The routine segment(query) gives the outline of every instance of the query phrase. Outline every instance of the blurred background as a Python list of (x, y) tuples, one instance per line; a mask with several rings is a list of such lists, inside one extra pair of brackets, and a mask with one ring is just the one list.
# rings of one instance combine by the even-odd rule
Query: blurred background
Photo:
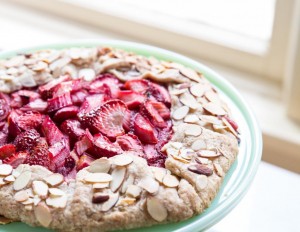
[(300, 201), (300, 37), (300, 0), (212, 0), (208, 1), (202, 0), (70, 0), (0, 0), (0, 50), (6, 50), (56, 42), (71, 41), (82, 39), (115, 39), (141, 42), (165, 48), (191, 57), (213, 68), (232, 83), (242, 94), (251, 105), (262, 128), (264, 143), (263, 160), (253, 185), (249, 192), (238, 207), (231, 212), (226, 218), (209, 230), (210, 232), (227, 231), (300, 231), (299, 219)]

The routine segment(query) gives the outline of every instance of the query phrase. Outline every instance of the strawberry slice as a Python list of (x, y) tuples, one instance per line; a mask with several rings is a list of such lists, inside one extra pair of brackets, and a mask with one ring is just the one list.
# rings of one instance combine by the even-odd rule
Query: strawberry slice
[(149, 91), (150, 93), (157, 101), (165, 103), (167, 107), (170, 107), (171, 105), (171, 99), (169, 93), (165, 87), (152, 82), (150, 82), (149, 85)]
[(134, 80), (130, 80), (125, 82), (124, 86), (127, 90), (131, 90), (137, 93), (144, 94), (148, 91), (149, 87), (149, 81), (141, 79), (138, 79)]
[(153, 101), (150, 100), (149, 102), (156, 110), (162, 118), (168, 120), (166, 119), (170, 119), (170, 110), (165, 104), (161, 102)]
[(19, 116), (18, 115), (17, 122), (17, 126), (23, 130), (38, 129), (40, 126), (43, 120), (43, 115), (38, 112), (29, 111), (24, 113)]
[(53, 95), (53, 91), (56, 86), (61, 83), (70, 79), (69, 76), (65, 75), (51, 81), (44, 85), (39, 87), (39, 92), (41, 95), (43, 99), (47, 99), (52, 97)]
[(160, 115), (156, 109), (154, 108), (153, 104), (150, 103), (153, 101), (146, 101), (144, 105), (144, 106), (141, 111), (146, 114), (146, 115), (154, 126), (156, 126), (160, 128), (162, 128), (166, 127), (166, 124), (164, 120)]
[(126, 106), (123, 101), (117, 100), (110, 100), (105, 103), (97, 109), (89, 113), (89, 127), (93, 129), (92, 130), (101, 132), (102, 133), (110, 138), (114, 138), (125, 133), (123, 126), (124, 119), (127, 114), (128, 110)]
[(53, 118), (55, 121), (60, 122), (65, 120), (68, 119), (76, 117), (79, 111), (79, 107), (75, 106), (67, 106), (69, 107), (65, 107), (58, 110), (55, 114)]
[(60, 142), (65, 140), (65, 136), (63, 134), (54, 123), (49, 116), (45, 116), (41, 126), (41, 130), (44, 136), (46, 137), (48, 144), (52, 146), (53, 145)]
[(150, 122), (141, 115), (139, 113), (135, 116), (134, 121), (134, 131), (135, 135), (137, 135), (141, 142), (146, 143), (152, 144), (156, 144), (158, 142), (155, 131)]
[(16, 148), (15, 145), (11, 144), (7, 144), (0, 147), (0, 159), (3, 160), (6, 158), (11, 156), (12, 155), (16, 152)]
[(126, 104), (129, 109), (135, 109), (139, 107), (146, 99), (147, 98), (143, 95), (139, 93), (137, 93), (131, 90), (123, 90), (118, 92), (118, 99), (122, 100)]
[(41, 138), (38, 139), (37, 144), (30, 153), (27, 157), (24, 162), (25, 164), (34, 165), (40, 165), (50, 170), (54, 170), (53, 166), (51, 165), (51, 161), (52, 155), (48, 149), (48, 145), (46, 141), (46, 139), (41, 137)]
[(120, 83), (118, 79), (112, 74), (108, 73), (104, 73), (106, 74), (100, 74), (94, 81), (90, 83), (88, 88), (90, 93), (107, 93), (107, 91), (109, 91), (111, 96), (111, 98), (115, 98), (118, 96), (118, 92), (120, 89), (119, 87)]
[(30, 154), (26, 151), (21, 151), (23, 152), (18, 152), (9, 157), (7, 157), (4, 161), (3, 159), (3, 163), (8, 164), (10, 164), (13, 168), (17, 168), (20, 164), (24, 163), (27, 158), (29, 155)]
[[(23, 106), (23, 102), (21, 96), (17, 95), (19, 94), (14, 93), (10, 96), (12, 97), (10, 103), (10, 107), (13, 108), (18, 109)], [(26, 104), (29, 102), (25, 103)]]
[(16, 147), (17, 151), (29, 151), (35, 146), (37, 142), (40, 137), (40, 135), (35, 129), (31, 129), (29, 130), (28, 130), (19, 134), (15, 139), (14, 143)]
[(106, 100), (108, 100), (107, 96), (103, 94), (93, 94), (95, 95), (88, 96), (83, 103), (80, 108), (79, 113), (79, 117), (84, 117), (84, 113), (85, 114), (97, 108), (103, 104)]
[(94, 136), (94, 146), (90, 149), (87, 150), (87, 152), (94, 156), (93, 157), (97, 158), (104, 157), (111, 157), (116, 155), (122, 153), (122, 150), (118, 144), (114, 143), (113, 143), (106, 137), (101, 134), (98, 134)]
[(124, 134), (126, 135), (118, 136), (116, 139), (116, 143), (120, 146), (122, 150), (127, 151), (131, 150), (134, 151), (140, 152), (143, 151), (143, 148), (141, 143), (137, 136), (132, 134)]
[(85, 154), (83, 155), (82, 155), (77, 163), (76, 168), (77, 171), (79, 171), (84, 168), (90, 166), (91, 162), (95, 161), (93, 160), (95, 159), (90, 156), (86, 154)]
[(47, 111), (51, 113), (64, 107), (73, 105), (70, 93), (68, 92), (66, 93), (65, 93), (56, 97), (54, 97), (50, 99), (47, 101), (48, 103)]

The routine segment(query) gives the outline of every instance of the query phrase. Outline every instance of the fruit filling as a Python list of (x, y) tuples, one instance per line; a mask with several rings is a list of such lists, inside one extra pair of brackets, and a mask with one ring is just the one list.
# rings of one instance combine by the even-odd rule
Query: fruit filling
[(0, 160), (15, 167), (22, 163), (32, 165), (41, 165), (54, 172), (60, 173), (67, 177), (74, 178), (76, 172), (89, 165), (94, 159), (102, 157), (111, 157), (126, 151), (133, 151), (138, 156), (145, 158), (150, 166), (163, 167), (166, 156), (161, 151), (162, 146), (169, 141), (172, 135), (172, 124), (170, 118), (171, 99), (165, 87), (156, 83), (146, 80), (130, 80), (124, 83), (120, 82), (115, 76), (109, 73), (100, 75), (91, 82), (87, 82), (82, 79), (72, 79), (67, 76), (63, 76), (37, 88), (23, 89), (10, 94), (0, 93)]

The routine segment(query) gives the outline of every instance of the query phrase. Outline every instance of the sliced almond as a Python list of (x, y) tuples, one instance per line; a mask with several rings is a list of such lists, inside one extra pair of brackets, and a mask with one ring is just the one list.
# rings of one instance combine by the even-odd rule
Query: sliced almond
[(169, 144), (174, 148), (178, 150), (181, 148), (182, 148), (183, 144), (179, 142), (170, 142)]
[(135, 198), (127, 197), (126, 198), (120, 199), (117, 204), (119, 207), (119, 205), (122, 206), (126, 206), (134, 204), (136, 201), (136, 199)]
[(192, 95), (187, 92), (186, 92), (182, 94), (179, 99), (181, 103), (190, 108), (195, 110), (197, 109), (199, 104), (198, 103), (196, 99)]
[(163, 179), (167, 173), (166, 169), (162, 168), (155, 168), (154, 172), (154, 176), (157, 181), (161, 183), (163, 182)]
[(35, 195), (34, 196), (32, 188), (29, 188), (25, 190), (29, 196), (30, 197), (32, 197), (32, 199)]
[(196, 181), (196, 185), (198, 189), (198, 190), (202, 190), (206, 188), (208, 184), (208, 177), (205, 175), (198, 175)]
[(33, 210), (33, 206), (31, 205), (25, 205), (24, 209), (28, 211), (29, 211)]
[(89, 172), (94, 173), (108, 173), (108, 172), (110, 169), (111, 165), (110, 161), (106, 158), (101, 158), (92, 162), (88, 169)]
[(58, 173), (53, 173), (55, 174), (51, 174), (50, 176), (44, 178), (44, 179), (48, 185), (49, 184), (52, 187), (56, 187), (62, 184), (64, 180), (64, 176)]
[(179, 154), (179, 150), (172, 147), (168, 147), (170, 148), (167, 148), (166, 153), (169, 155), (173, 156), (177, 156)]
[(185, 128), (185, 135), (190, 136), (200, 136), (202, 133), (202, 127), (198, 125), (192, 124), (187, 124)]
[(218, 176), (223, 177), (224, 176), (224, 172), (222, 168), (218, 163), (215, 163), (213, 164), (215, 169)]
[(14, 199), (18, 202), (22, 202), (26, 201), (29, 197), (29, 196), (26, 190), (22, 190), (18, 192), (16, 192), (15, 196), (14, 194)]
[(139, 186), (135, 185), (129, 185), (126, 191), (126, 195), (131, 197), (136, 198), (140, 196), (142, 190)]
[(213, 174), (213, 172), (210, 168), (205, 165), (201, 164), (192, 164), (194, 165), (190, 165), (188, 168), (188, 170), (195, 173), (204, 175), (209, 176)]
[(4, 178), (0, 177), (0, 187), (5, 185), (9, 183), (7, 182), (6, 181), (5, 183)]
[(118, 201), (119, 197), (119, 193), (114, 193), (116, 194), (110, 194), (109, 196), (109, 200), (108, 200), (102, 204), (101, 211), (105, 212), (109, 210), (113, 207), (115, 206), (115, 205)]
[(24, 205), (32, 205), (33, 203), (33, 198), (28, 198), (27, 200), (20, 202)]
[(29, 183), (31, 178), (32, 172), (30, 171), (25, 171), (21, 173), (16, 179), (14, 183), (13, 187), (15, 191), (18, 191), (26, 187)]
[(221, 120), (219, 120), (216, 116), (206, 115), (202, 115), (198, 117), (200, 118), (200, 120), (206, 123), (214, 124), (216, 125), (221, 124)]
[(49, 189), (47, 184), (45, 182), (41, 181), (33, 181), (32, 186), (34, 193), (40, 197), (41, 199), (45, 199), (47, 197), (48, 193), (48, 189)]
[(38, 205), (41, 201), (42, 199), (37, 195), (36, 194), (33, 198), (33, 202), (34, 206)]
[(197, 152), (198, 155), (205, 158), (213, 158), (217, 157), (221, 155), (221, 153), (216, 150), (201, 150)]
[(172, 155), (172, 156), (174, 159), (179, 161), (183, 163), (187, 163), (186, 164), (190, 162), (190, 161), (185, 159), (178, 155)]
[(108, 188), (109, 186), (109, 182), (105, 182), (103, 183), (97, 183), (93, 184), (93, 189), (99, 190), (100, 189)]
[(34, 212), (35, 216), (41, 225), (45, 227), (48, 227), (52, 221), (52, 216), (49, 209), (47, 205), (43, 203), (39, 203), (34, 209)]
[(147, 210), (151, 217), (155, 220), (159, 222), (161, 222), (165, 220), (167, 218), (168, 214), (167, 210), (164, 206), (160, 201), (160, 200), (155, 197), (148, 197), (147, 200)]
[(89, 68), (87, 68), (79, 70), (78, 76), (80, 77), (84, 77), (82, 78), (86, 81), (90, 81), (94, 79), (96, 74), (94, 70)]
[(195, 141), (194, 141), (191, 146), (192, 149), (196, 151), (206, 149), (207, 145), (206, 147), (206, 142), (203, 140), (199, 139)]
[(170, 92), (171, 95), (180, 95), (186, 92), (188, 90), (186, 89), (172, 89)]
[(7, 164), (0, 164), (0, 175), (3, 176), (7, 176), (11, 174), (13, 170), (12, 166)]
[(65, 192), (62, 190), (58, 188), (49, 188), (49, 192), (52, 197), (62, 196), (65, 195)]
[(195, 152), (191, 149), (181, 149), (180, 152), (180, 156), (185, 159), (187, 160), (191, 160), (193, 155)]
[(180, 107), (173, 112), (172, 117), (172, 118), (176, 120), (180, 120), (184, 118), (188, 113), (189, 111), (189, 107), (187, 106), (182, 106)]
[(200, 78), (195, 70), (182, 66), (180, 69), (180, 73), (190, 79), (197, 82), (201, 82), (201, 78)]
[(189, 123), (197, 123), (199, 121), (199, 117), (195, 115), (188, 115), (184, 118), (184, 122)]
[(12, 175), (8, 175), (10, 176), (6, 176), (4, 179), (5, 182), (10, 182), (8, 183), (14, 182), (16, 178)]
[(212, 90), (209, 90), (211, 91), (207, 91), (205, 94), (205, 97), (211, 102), (215, 102), (219, 104), (221, 102), (220, 98), (218, 94)]
[(159, 183), (151, 177), (143, 177), (145, 178), (141, 179), (138, 185), (139, 186), (144, 189), (148, 192), (152, 194), (156, 193), (159, 189)]
[(225, 125), (226, 125), (229, 130), (234, 136), (238, 137), (238, 135), (236, 131), (231, 125), (226, 118), (227, 117), (222, 117), (222, 120)]
[(165, 175), (165, 177), (163, 179), (163, 184), (168, 187), (173, 187), (173, 188), (178, 186), (179, 184), (179, 180), (173, 175)]
[(133, 162), (133, 158), (132, 157), (128, 155), (123, 154), (121, 155), (114, 156), (114, 159), (113, 160), (115, 165), (120, 166), (126, 166), (132, 163)]
[(113, 192), (117, 191), (119, 189), (125, 178), (126, 172), (126, 168), (124, 167), (118, 167), (114, 169), (111, 174), (112, 178), (112, 181), (110, 183), (110, 188), (112, 191)]
[(203, 106), (204, 109), (214, 115), (221, 115), (219, 116), (225, 115), (227, 114), (225, 110), (224, 110), (220, 104), (214, 102), (210, 102), (204, 105)]
[(65, 195), (58, 197), (48, 197), (46, 200), (46, 204), (49, 206), (51, 206), (55, 208), (65, 208), (67, 203), (67, 196)]
[(130, 185), (134, 183), (134, 176), (132, 174), (128, 174), (130, 175), (124, 180), (121, 190), (121, 193), (125, 193), (129, 185)]
[(112, 176), (110, 174), (104, 173), (89, 173), (85, 176), (84, 180), (87, 182), (94, 183), (99, 183), (108, 182), (112, 181)]
[(20, 175), (20, 171), (19, 173), (15, 168), (12, 173), (12, 175), (16, 178)]
[(94, 193), (92, 200), (92, 203), (97, 204), (103, 203), (104, 202), (108, 200), (109, 200), (109, 195), (107, 194), (96, 192), (98, 193)]
[(190, 87), (190, 92), (196, 97), (202, 97), (204, 94), (206, 90), (205, 86), (202, 84), (195, 84)]
[(197, 163), (202, 164), (209, 164), (211, 161), (209, 159), (200, 157), (196, 157), (195, 160)]

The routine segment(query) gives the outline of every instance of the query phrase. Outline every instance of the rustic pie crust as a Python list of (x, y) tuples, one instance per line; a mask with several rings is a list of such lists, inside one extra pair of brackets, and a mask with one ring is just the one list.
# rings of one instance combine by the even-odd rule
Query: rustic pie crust
[(108, 158), (104, 157), (92, 161), (88, 167), (83, 168), (71, 178), (65, 178), (61, 173), (55, 173), (40, 165), (19, 164), (19, 166), (7, 164), (4, 160), (0, 160), (0, 223), (4, 224), (13, 221), (20, 221), (33, 226), (41, 226), (59, 231), (108, 231), (144, 227), (164, 223), (178, 222), (202, 213), (210, 204), (216, 195), (224, 177), (238, 154), (239, 133), (229, 109), (216, 90), (201, 74), (180, 64), (158, 60), (152, 57), (148, 58), (125, 51), (105, 47), (101, 48), (75, 48), (60, 50), (45, 50), (27, 54), (22, 54), (9, 59), (0, 61), (0, 93), (11, 93), (24, 87), (29, 88), (39, 86), (67, 75), (74, 79), (80, 77), (89, 82), (93, 81), (98, 74), (111, 73), (122, 82), (138, 79), (146, 79), (167, 87), (170, 96), (172, 129), (173, 133), (170, 140), (160, 149), (165, 158), (165, 164), (149, 166), (146, 160), (138, 155), (135, 150), (128, 150)]

